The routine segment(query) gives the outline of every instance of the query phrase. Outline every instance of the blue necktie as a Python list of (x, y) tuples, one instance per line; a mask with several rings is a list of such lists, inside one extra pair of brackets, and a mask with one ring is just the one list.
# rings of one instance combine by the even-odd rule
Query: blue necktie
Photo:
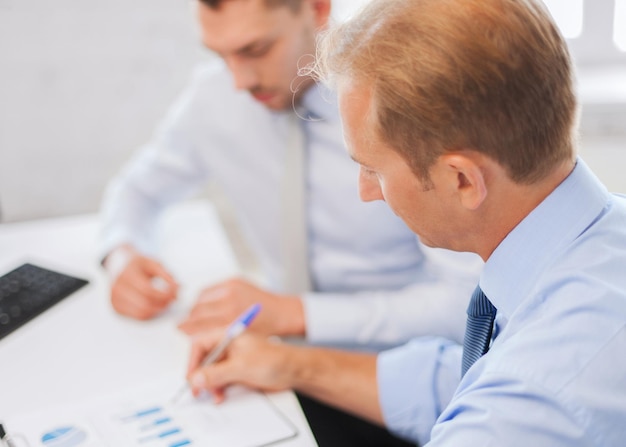
[(472, 295), (467, 311), (468, 316), (463, 348), (462, 375), (464, 375), (473, 364), (477, 360), (488, 351), (491, 338), (496, 313), (496, 309), (482, 291), (478, 285)]

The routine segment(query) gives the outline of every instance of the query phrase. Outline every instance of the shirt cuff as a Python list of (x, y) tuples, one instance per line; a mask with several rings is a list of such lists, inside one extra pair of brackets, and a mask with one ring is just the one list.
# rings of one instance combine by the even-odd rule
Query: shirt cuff
[(352, 345), (368, 342), (370, 340), (358, 340), (358, 334), (363, 331), (363, 326), (374, 319), (371, 314), (375, 311), (371, 306), (359, 305), (353, 298), (347, 299), (344, 295), (307, 293), (302, 298), (305, 317), (307, 341), (313, 344)]
[(377, 360), (377, 378), (381, 410), (385, 424), (390, 431), (404, 438), (410, 439), (422, 445), (426, 444), (430, 439), (430, 433), (438, 417), (450, 401), (460, 381), (462, 349), (460, 345), (442, 338), (422, 337), (397, 348), (379, 353)]

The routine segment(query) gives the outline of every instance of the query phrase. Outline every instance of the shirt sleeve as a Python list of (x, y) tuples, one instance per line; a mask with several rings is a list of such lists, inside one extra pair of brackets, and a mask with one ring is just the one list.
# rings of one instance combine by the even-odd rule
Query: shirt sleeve
[(105, 192), (101, 210), (101, 237), (100, 254), (102, 259), (114, 248), (124, 243), (130, 243), (137, 249), (145, 253), (154, 253), (156, 248), (154, 244), (155, 226), (158, 216), (166, 206), (190, 195), (207, 182), (208, 174), (199, 159), (194, 138), (194, 98), (201, 79), (197, 72), (193, 81), (170, 110), (150, 142), (133, 156), (122, 170), (109, 184)]
[(482, 260), (472, 254), (425, 250), (426, 259), (412, 284), (400, 290), (386, 291), (366, 291), (352, 294), (316, 293), (306, 294), (303, 298), (307, 326), (306, 333), (308, 341), (315, 344), (332, 344), (387, 347), (404, 343), (416, 336), (435, 335), (462, 343), (465, 330), (466, 308), (483, 266)]
[(431, 440), (427, 447), (460, 446), (471, 445), (525, 447), (525, 446), (578, 447), (609, 444), (596, 439), (590, 439), (582, 428), (590, 416), (586, 409), (558, 398), (555, 392), (536, 382), (521, 379), (512, 374), (491, 373), (482, 375), (479, 380), (466, 387), (462, 384), (448, 407), (444, 410), (431, 433)]
[(523, 380), (515, 375), (498, 372), (483, 373), (478, 380), (460, 381), (462, 347), (445, 339), (431, 338), (420, 338), (401, 347), (380, 353), (377, 362), (377, 378), (381, 408), (386, 426), (391, 432), (425, 447), (478, 446), (548, 446), (561, 447), (601, 445), (606, 443), (588, 437), (582, 429), (589, 417), (585, 409), (559, 397), (554, 391), (535, 381)]
[[(380, 403), (383, 416), (387, 428), (397, 435), (423, 445), (429, 441), (432, 428), (443, 410), (450, 402), (459, 384), (461, 372), (462, 348), (459, 344), (439, 337), (423, 337), (414, 340), (400, 347), (380, 353), (377, 359), (377, 377)], [(479, 444), (461, 444), (465, 445), (481, 445)]]

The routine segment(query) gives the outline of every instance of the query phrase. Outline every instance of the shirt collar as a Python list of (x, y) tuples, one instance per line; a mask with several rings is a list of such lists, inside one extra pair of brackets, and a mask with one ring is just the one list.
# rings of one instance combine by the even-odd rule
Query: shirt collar
[(566, 179), (508, 234), (492, 254), (486, 263), (480, 281), (482, 290), (498, 310), (507, 318), (515, 311), (523, 299), (528, 296), (537, 279), (560, 250), (567, 246), (589, 227), (605, 207), (609, 198), (609, 193), (583, 161), (579, 158), (574, 169)]

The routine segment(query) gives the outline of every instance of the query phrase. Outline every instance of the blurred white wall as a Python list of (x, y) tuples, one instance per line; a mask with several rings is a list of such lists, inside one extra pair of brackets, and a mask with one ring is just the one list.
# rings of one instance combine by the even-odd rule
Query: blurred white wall
[(189, 0), (108, 0), (104, 1), (66, 0), (0, 0), (0, 203), (5, 221), (96, 211), (98, 207), (104, 183), (118, 170), (120, 165), (135, 148), (147, 140), (156, 122), (184, 84), (194, 63), (204, 56), (197, 41), (195, 25)]
[[(3, 222), (97, 211), (105, 184), (132, 152), (145, 142), (170, 103), (185, 83), (194, 64), (211, 56), (200, 46), (191, 0), (55, 0), (0, 0), (0, 208)], [(609, 120), (606, 126), (601, 113), (596, 113), (601, 118), (585, 133), (583, 154), (612, 190), (626, 191), (626, 179), (621, 168), (626, 162), (626, 130), (621, 121)], [(343, 18), (366, 0), (335, 0), (335, 16)], [(603, 81), (594, 81), (589, 85), (592, 99), (594, 82), (602, 87)]]

